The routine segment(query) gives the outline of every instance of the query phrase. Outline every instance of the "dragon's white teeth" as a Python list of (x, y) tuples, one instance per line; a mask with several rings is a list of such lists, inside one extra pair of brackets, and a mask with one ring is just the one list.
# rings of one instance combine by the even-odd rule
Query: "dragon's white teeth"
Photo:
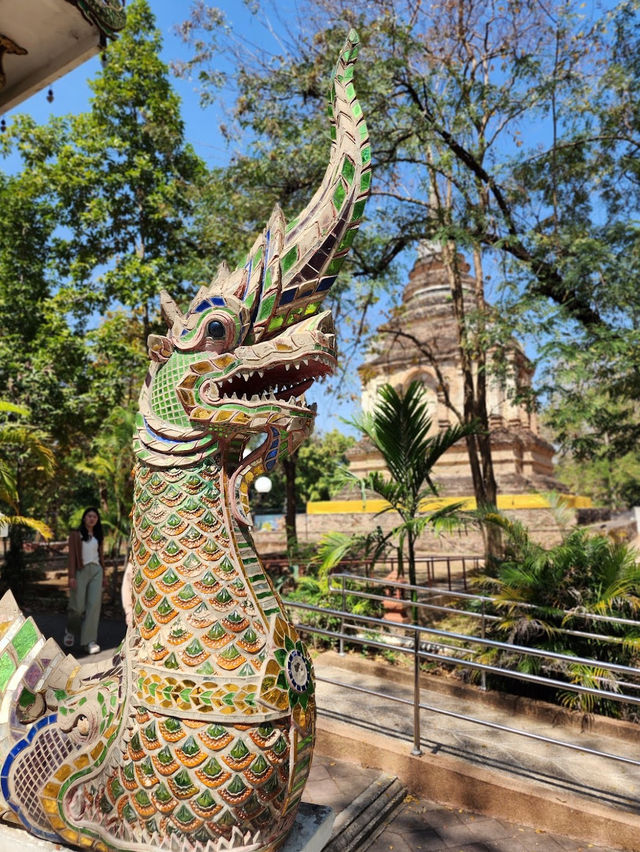
[(264, 375), (264, 370), (258, 370), (258, 374), (261, 379)]
[(303, 359), (302, 362), (305, 366), (308, 366), (309, 360), (307, 359)]
[(258, 394), (254, 394), (251, 398), (252, 403), (253, 402), (256, 402), (260, 400), (260, 398)]
[(296, 400), (295, 396), (291, 395), (288, 401), (289, 404), (295, 405), (296, 401)]
[(285, 363), (285, 370), (288, 371), (290, 370), (291, 365), (289, 363)]

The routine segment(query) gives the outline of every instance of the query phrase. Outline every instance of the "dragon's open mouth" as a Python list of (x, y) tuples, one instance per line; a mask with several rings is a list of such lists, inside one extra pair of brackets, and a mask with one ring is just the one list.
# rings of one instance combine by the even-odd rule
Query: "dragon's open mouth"
[(229, 398), (233, 396), (250, 400), (255, 396), (259, 398), (269, 397), (284, 401), (300, 397), (312, 384), (315, 379), (331, 373), (335, 367), (335, 358), (327, 353), (315, 353), (294, 363), (279, 363), (254, 371), (240, 370), (217, 385), (221, 397)]

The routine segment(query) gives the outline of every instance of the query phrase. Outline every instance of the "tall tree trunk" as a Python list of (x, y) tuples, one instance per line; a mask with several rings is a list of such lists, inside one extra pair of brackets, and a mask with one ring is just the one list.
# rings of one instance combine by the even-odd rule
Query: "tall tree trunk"
[[(497, 509), (497, 486), (493, 464), (489, 418), (487, 406), (487, 351), (483, 346), (476, 346), (474, 356), (477, 366), (475, 402), (476, 406), (476, 418), (482, 425), (482, 430), (478, 436), (478, 446), (482, 469), (482, 477), (485, 501), (482, 507), (484, 511)], [(490, 567), (502, 554), (503, 546), (501, 529), (495, 525), (490, 523), (482, 525), (485, 548), (485, 567)], [(486, 310), (484, 295), (484, 276), (481, 249), (475, 245), (473, 253), (476, 311), (483, 324)], [(485, 210), (488, 203), (486, 198), (483, 198)]]
[(286, 487), (285, 490), (286, 497), (285, 518), (285, 523), (287, 547), (287, 551), (289, 555), (294, 554), (297, 549), (297, 533), (296, 518), (297, 498), (295, 480), (296, 476), (297, 458), (297, 454), (295, 453), (283, 460)]
[(11, 525), (9, 536), (9, 549), (5, 559), (3, 577), (3, 584), (12, 591), (18, 603), (22, 603), (24, 599), (24, 594), (25, 572), (26, 569), (23, 546), (24, 542), (24, 532), (23, 528), (16, 525)]
[[(472, 345), (465, 310), (462, 276), (455, 243), (449, 242), (443, 249), (443, 258), (448, 274), (458, 338), (458, 350), (463, 383), (463, 423), (477, 422), (479, 433), (466, 437), (466, 444), (477, 508), (481, 512), (494, 511), (497, 503), (497, 485), (494, 474), (487, 406), (486, 353), (481, 346)], [(488, 565), (501, 555), (501, 538), (499, 530), (491, 525), (482, 524), (486, 564)], [(479, 259), (474, 254), (475, 274), (480, 276), (480, 281), (476, 281), (476, 309), (481, 310), (482, 306), (479, 302), (478, 287), (482, 295), (482, 271)]]
[(106, 482), (101, 482), (99, 486), (99, 494), (100, 508), (101, 514), (105, 516), (108, 514), (109, 506), (109, 497), (108, 490)]
[(409, 574), (409, 582), (412, 587), (411, 594), (411, 599), (413, 603), (411, 608), (412, 616), (412, 624), (418, 624), (418, 609), (416, 605), (417, 597), (417, 592), (415, 588), (417, 584), (416, 558), (415, 553), (415, 539), (413, 534), (409, 529), (407, 537), (408, 552)]

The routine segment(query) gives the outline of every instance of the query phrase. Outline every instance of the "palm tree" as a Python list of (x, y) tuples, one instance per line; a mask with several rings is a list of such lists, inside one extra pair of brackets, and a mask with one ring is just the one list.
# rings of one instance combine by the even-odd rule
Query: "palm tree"
[[(416, 585), (416, 541), (427, 526), (449, 527), (459, 524), (461, 503), (457, 503), (429, 512), (423, 512), (422, 505), (426, 498), (437, 496), (438, 492), (433, 476), (433, 468), (440, 458), (458, 441), (477, 430), (475, 424), (456, 425), (433, 435), (433, 422), (428, 413), (428, 402), (424, 388), (420, 382), (413, 381), (405, 392), (398, 393), (390, 384), (383, 385), (378, 392), (378, 400), (373, 412), (351, 422), (373, 445), (383, 458), (387, 475), (375, 470), (359, 481), (363, 488), (374, 493), (389, 503), (383, 511), (396, 511), (402, 521), (385, 536), (388, 543), (393, 542), (397, 553), (400, 573), (406, 560), (410, 585)], [(323, 565), (335, 564), (345, 552), (345, 541), (341, 540), (335, 549), (325, 548)], [(354, 547), (360, 541), (361, 537), (352, 537)]]
[(49, 539), (53, 535), (47, 524), (26, 514), (23, 507), (23, 496), (25, 479), (34, 477), (49, 478), (55, 469), (55, 460), (53, 452), (47, 445), (47, 436), (36, 427), (19, 419), (29, 416), (29, 410), (5, 401), (0, 401), (0, 412), (13, 418), (0, 421), (0, 525), (9, 525), (10, 548), (4, 564), (3, 579), (19, 596), (24, 578), (24, 558), (22, 550), (24, 529), (29, 528)]
[(94, 478), (98, 487), (102, 519), (103, 525), (111, 532), (113, 539), (111, 545), (114, 554), (119, 553), (123, 542), (129, 538), (129, 517), (133, 501), (133, 485), (132, 470), (134, 462), (132, 442), (135, 429), (135, 411), (121, 406), (115, 406), (92, 445), (93, 455), (86, 461), (78, 463), (78, 469)]
[[(12, 525), (29, 528), (48, 538), (53, 537), (50, 528), (42, 521), (20, 514), (21, 502), (19, 491), (19, 471), (11, 458), (12, 452), (19, 446), (24, 454), (31, 454), (42, 471), (48, 475), (54, 468), (54, 454), (43, 442), (44, 435), (26, 424), (12, 422), (0, 424), (0, 526)], [(0, 413), (14, 414), (20, 416), (28, 416), (29, 410), (0, 399)]]

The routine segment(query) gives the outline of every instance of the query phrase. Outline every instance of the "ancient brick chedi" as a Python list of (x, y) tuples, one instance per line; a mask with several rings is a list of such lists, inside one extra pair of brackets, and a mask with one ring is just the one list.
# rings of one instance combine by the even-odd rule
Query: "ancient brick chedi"
[(148, 339), (152, 363), (141, 394), (137, 432), (132, 547), (133, 623), (119, 652), (110, 662), (81, 665), (43, 637), (7, 596), (0, 608), (1, 779), (0, 804), (4, 813), (39, 836), (99, 850), (238, 850), (266, 852), (279, 848), (293, 823), (310, 766), (316, 720), (311, 662), (252, 546), (247, 488), (255, 477), (272, 469), (278, 458), (295, 450), (311, 431), (315, 412), (305, 403), (304, 392), (316, 377), (332, 371), (337, 361), (331, 314), (320, 310), (361, 220), (370, 180), (370, 148), (352, 79), (359, 41), (352, 31), (337, 64), (330, 99), (334, 133), (331, 157), (324, 181), (304, 211), (288, 224), (278, 206), (239, 269), (220, 268), (212, 284), (201, 288), (184, 314), (166, 293), (160, 302), (170, 331)]
[[(448, 277), (438, 246), (423, 241), (404, 292), (402, 304), (394, 317), (379, 329), (378, 341), (360, 369), (363, 410), (370, 411), (374, 406), (378, 387), (389, 381), (395, 388), (405, 388), (414, 380), (420, 380), (425, 386), (429, 399), (434, 431), (457, 423), (455, 414), (445, 404), (442, 384), (446, 384), (451, 401), (460, 412), (463, 408), (463, 381), (458, 347), (456, 321), (452, 307)], [(517, 341), (511, 338), (499, 354), (508, 364), (502, 381), (490, 374), (487, 392), (493, 462), (500, 493), (512, 494), (565, 489), (553, 476), (553, 447), (540, 434), (535, 412), (516, 399), (530, 388), (533, 368)], [(443, 495), (472, 495), (473, 487), (464, 441), (447, 451), (434, 470)], [(349, 452), (351, 470), (358, 475), (383, 467), (382, 461), (367, 442), (363, 441)], [(466, 304), (473, 305), (475, 280), (469, 275), (469, 266), (461, 256), (458, 262), (463, 274), (463, 289)], [(489, 352), (489, 364), (497, 356)], [(435, 360), (439, 374), (433, 366)]]

